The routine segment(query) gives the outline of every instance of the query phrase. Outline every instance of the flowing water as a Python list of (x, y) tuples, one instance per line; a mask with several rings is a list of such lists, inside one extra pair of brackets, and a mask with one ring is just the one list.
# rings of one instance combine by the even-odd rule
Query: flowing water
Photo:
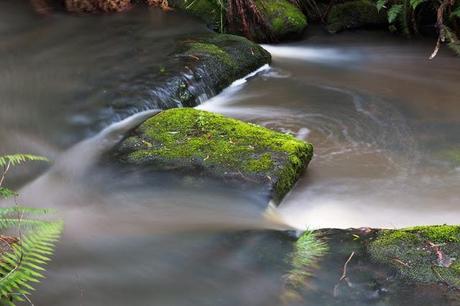
[[(147, 173), (143, 170), (129, 171), (98, 160), (122, 135), (164, 105), (156, 100), (160, 93), (151, 91), (156, 81), (148, 72), (162, 66), (177, 38), (208, 31), (197, 20), (175, 13), (166, 14), (158, 10), (135, 10), (122, 15), (77, 17), (58, 13), (44, 16), (34, 13), (27, 2), (2, 0), (0, 6), (0, 153), (27, 152), (48, 156), (53, 164), (14, 170), (8, 178), (12, 185), (19, 187), (23, 205), (57, 208), (65, 223), (64, 234), (44, 280), (32, 298), (35, 305), (329, 305), (345, 305), (332, 295), (335, 280), (341, 276), (340, 268), (348, 254), (332, 263), (320, 263), (317, 277), (296, 299), (285, 299), (285, 276), (291, 272), (292, 242), (288, 235), (274, 231), (284, 229), (370, 227), (397, 227), (422, 224), (460, 223), (460, 162), (460, 107), (460, 61), (444, 51), (433, 62), (427, 59), (433, 46), (431, 41), (405, 41), (384, 33), (360, 32), (329, 36), (312, 30), (302, 42), (264, 47), (274, 55), (272, 64), (237, 82), (198, 107), (291, 133), (315, 144), (315, 156), (309, 168), (294, 189), (276, 209), (268, 208), (261, 190), (236, 189), (208, 179), (165, 173)], [(414, 296), (409, 285), (406, 294), (388, 300), (362, 299), (346, 305), (422, 305), (431, 305), (432, 299)], [(132, 101), (132, 105), (122, 111), (115, 106)]]

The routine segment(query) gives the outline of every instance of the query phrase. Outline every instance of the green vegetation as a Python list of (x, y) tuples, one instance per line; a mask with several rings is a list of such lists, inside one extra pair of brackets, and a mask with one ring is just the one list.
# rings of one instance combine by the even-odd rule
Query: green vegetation
[(281, 295), (281, 300), (286, 304), (290, 304), (291, 302), (300, 300), (299, 295), (302, 289), (304, 289), (306, 284), (312, 275), (312, 271), (316, 266), (318, 261), (328, 250), (327, 244), (319, 240), (314, 232), (308, 231), (302, 234), (300, 238), (296, 241), (293, 252), (289, 259), (291, 268), (285, 278), (285, 283), (284, 290)]
[[(273, 0), (269, 1), (265, 0), (257, 0), (258, 7), (260, 8), (261, 12), (265, 17), (271, 29), (271, 35), (277, 40), (296, 37), (303, 33), (307, 26), (307, 21), (306, 17), (298, 7), (290, 2), (285, 0)], [(265, 37), (261, 37), (262, 41)]]
[(226, 7), (226, 0), (168, 0), (169, 6), (185, 10), (191, 14), (201, 19), (212, 29), (221, 33), (224, 33), (225, 29)]
[(408, 37), (420, 34), (419, 28), (424, 25), (424, 22), (434, 23), (438, 32), (438, 38), (436, 46), (430, 58), (435, 57), (439, 50), (441, 43), (446, 43), (456, 54), (460, 54), (460, 42), (458, 38), (459, 31), (458, 23), (460, 16), (460, 1), (456, 0), (446, 0), (442, 1), (426, 0), (398, 0), (394, 1), (384, 0), (376, 0), (376, 6), (379, 11), (386, 9), (391, 31), (398, 31), (403, 33)]
[(196, 167), (201, 167), (218, 176), (240, 176), (263, 181), (274, 186), (275, 196), (280, 199), (290, 190), (312, 157), (312, 146), (289, 135), (273, 131), (256, 125), (225, 117), (217, 114), (191, 109), (172, 109), (163, 112), (153, 117), (140, 126), (134, 133), (123, 142), (119, 149), (122, 153), (121, 158), (127, 162), (137, 164), (175, 165), (179, 168)]
[(440, 226), (421, 226), (398, 230), (385, 230), (381, 232), (375, 240), (370, 243), (369, 248), (369, 252), (373, 259), (380, 263), (387, 264), (396, 269), (402, 277), (413, 281), (429, 283), (434, 283), (441, 281), (455, 287), (460, 286), (460, 280), (458, 276), (458, 270), (459, 264), (457, 260), (460, 256), (460, 226), (455, 226), (444, 225)]
[(357, 0), (334, 5), (328, 15), (327, 26), (329, 32), (334, 33), (345, 30), (366, 27), (380, 27), (386, 24), (386, 18), (384, 13), (378, 11), (374, 4), (372, 2), (365, 0)]
[(168, 0), (171, 6), (185, 10), (205, 21), (207, 25), (213, 29), (222, 33), (226, 32), (236, 34), (242, 34), (247, 37), (259, 41), (277, 41), (292, 38), (298, 36), (303, 33), (307, 25), (307, 21), (305, 16), (299, 8), (299, 7), (288, 0), (248, 0), (244, 1), (226, 0)]
[[(0, 208), (0, 230), (2, 234), (0, 236), (0, 305), (13, 305), (17, 302), (30, 301), (28, 297), (33, 289), (31, 283), (38, 282), (39, 279), (43, 277), (44, 265), (49, 261), (53, 251), (55, 243), (59, 237), (63, 229), (63, 225), (62, 221), (47, 220), (40, 217), (49, 213), (48, 210), (14, 206), (16, 207)], [(0, 176), (0, 198), (6, 199), (18, 196), (15, 192), (3, 186), (6, 175), (12, 166), (18, 165), (26, 161), (46, 160), (45, 158), (26, 154), (18, 154), (14, 155), (0, 156), (0, 166), (3, 170)]]

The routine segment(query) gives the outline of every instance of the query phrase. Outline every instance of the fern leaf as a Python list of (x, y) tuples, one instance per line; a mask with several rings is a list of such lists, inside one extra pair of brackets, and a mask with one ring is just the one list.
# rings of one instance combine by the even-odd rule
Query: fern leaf
[(460, 18), (460, 5), (459, 5), (451, 12), (450, 17), (453, 18)]
[(12, 155), (8, 155), (0, 156), (0, 167), (10, 164), (13, 166), (19, 165), (27, 161), (48, 161), (48, 159), (44, 157), (34, 155), (30, 154), (14, 154)]
[(392, 5), (390, 9), (388, 11), (388, 21), (390, 24), (394, 22), (403, 11), (403, 5), (401, 4), (395, 4), (397, 5)]
[(387, 0), (378, 0), (376, 3), (377, 10), (380, 12), (382, 8), (383, 9), (384, 8), (387, 2)]
[(424, 0), (410, 0), (410, 5), (413, 10), (415, 10), (420, 4), (424, 2)]
[[(48, 212), (47, 210), (20, 207), (0, 208), (0, 228), (6, 228), (10, 229), (19, 228), (24, 231), (19, 242), (9, 246), (10, 250), (5, 251), (1, 254), (0, 261), (0, 304), (14, 305), (15, 303), (20, 301), (34, 289), (31, 283), (37, 283), (42, 277), (45, 270), (44, 265), (49, 262), (54, 250), (55, 243), (59, 238), (63, 228), (63, 223), (59, 221), (50, 221), (25, 218), (30, 214), (34, 215), (41, 214)], [(20, 218), (10, 218), (18, 213), (22, 214)]]

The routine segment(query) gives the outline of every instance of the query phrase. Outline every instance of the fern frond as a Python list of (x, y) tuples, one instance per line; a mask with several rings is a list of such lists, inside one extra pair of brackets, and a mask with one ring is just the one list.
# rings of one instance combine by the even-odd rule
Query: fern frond
[(378, 0), (376, 3), (377, 10), (380, 12), (382, 8), (383, 9), (384, 8), (387, 2), (387, 0)]
[(21, 242), (12, 246), (12, 251), (3, 253), (0, 263), (0, 301), (11, 299), (18, 301), (18, 298), (22, 295), (27, 295), (34, 289), (29, 283), (37, 282), (43, 277), (42, 273), (44, 269), (42, 266), (48, 262), (53, 252), (55, 242), (58, 240), (63, 228), (63, 222), (42, 222), (33, 232), (23, 236)]
[(426, 0), (410, 0), (409, 2), (412, 9), (415, 10), (419, 5), (425, 1)]
[(455, 7), (454, 8), (450, 15), (451, 18), (460, 18), (460, 6), (459, 4)]
[(388, 21), (390, 24), (394, 22), (400, 15), (403, 11), (403, 4), (394, 4), (396, 5), (392, 5), (388, 11)]
[(0, 218), (4, 218), (17, 217), (19, 213), (20, 214), (24, 216), (33, 215), (45, 215), (47, 214), (57, 212), (53, 209), (33, 208), (29, 207), (17, 206), (13, 206), (15, 207), (0, 208)]
[(48, 161), (48, 159), (44, 157), (34, 155), (30, 154), (11, 154), (13, 155), (8, 155), (0, 156), (0, 167), (6, 166), (6, 165), (10, 164), (11, 166), (15, 166), (23, 163), (27, 161)]

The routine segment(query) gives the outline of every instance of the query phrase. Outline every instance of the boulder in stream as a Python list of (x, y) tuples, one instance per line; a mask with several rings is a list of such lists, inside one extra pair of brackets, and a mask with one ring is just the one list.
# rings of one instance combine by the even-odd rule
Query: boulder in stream
[(118, 146), (116, 155), (118, 159), (126, 163), (150, 167), (155, 170), (177, 170), (196, 173), (204, 173), (208, 175), (241, 182), (261, 184), (267, 187), (272, 197), (276, 200), (280, 200), (292, 187), (308, 164), (313, 154), (312, 145), (297, 139), (290, 135), (278, 132), (256, 125), (225, 117), (221, 115), (189, 108), (181, 108), (164, 111), (146, 121), (136, 129)]
[(327, 28), (329, 32), (334, 33), (350, 29), (364, 28), (362, 27), (371, 28), (382, 27), (388, 24), (386, 14), (384, 11), (378, 11), (376, 5), (370, 1), (366, 0), (358, 0), (337, 4), (332, 7), (328, 15), (327, 22)]
[[(324, 241), (325, 245), (315, 244), (322, 248), (327, 247), (327, 252), (322, 255), (317, 265), (310, 266), (309, 273), (293, 273), (288, 276), (296, 281), (288, 283), (290, 301), (294, 300), (315, 301), (322, 305), (409, 305), (430, 306), (434, 305), (455, 306), (460, 305), (460, 272), (458, 259), (460, 255), (460, 226), (443, 226), (421, 226), (398, 230), (389, 230), (365, 228), (355, 229), (321, 229), (313, 232), (314, 238)], [(303, 240), (311, 239), (311, 233), (307, 232), (297, 241), (302, 246)]]
[[(166, 55), (164, 61), (151, 64), (140, 70), (124, 74), (118, 73), (116, 77), (99, 81), (98, 87), (94, 89), (92, 99), (103, 105), (103, 108), (97, 116), (99, 121), (97, 127), (104, 127), (111, 123), (115, 118), (122, 119), (140, 111), (151, 109), (166, 109), (180, 107), (194, 107), (216, 95), (235, 81), (244, 77), (271, 61), (271, 56), (265, 49), (243, 37), (226, 34), (205, 33), (177, 38), (172, 51)], [(87, 117), (94, 117), (94, 113), (81, 115)], [(146, 54), (141, 54), (139, 60), (144, 60)]]
[(388, 265), (397, 270), (400, 276), (411, 281), (423, 283), (443, 283), (458, 289), (460, 289), (460, 226), (453, 226), (444, 225), (440, 226), (421, 226), (398, 230), (383, 230), (377, 235), (376, 239), (371, 242), (368, 249), (371, 256), (376, 262)]

